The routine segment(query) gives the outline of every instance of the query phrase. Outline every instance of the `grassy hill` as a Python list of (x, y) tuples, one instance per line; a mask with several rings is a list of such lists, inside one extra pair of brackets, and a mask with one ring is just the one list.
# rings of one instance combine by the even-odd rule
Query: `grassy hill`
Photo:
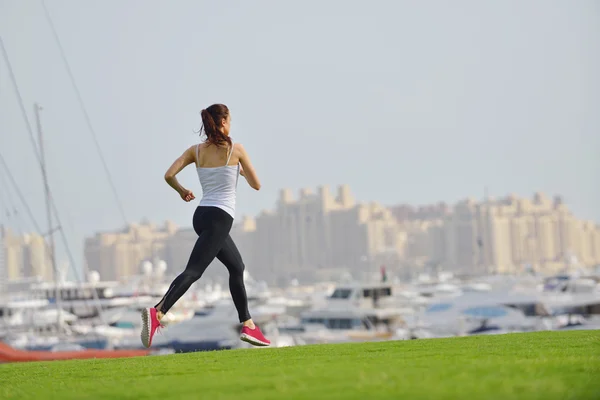
[(406, 341), (307, 346), (287, 348), (235, 350), (108, 360), (80, 360), (0, 365), (0, 399), (219, 399), (251, 400), (256, 399), (449, 399), (600, 399), (600, 331), (567, 331)]

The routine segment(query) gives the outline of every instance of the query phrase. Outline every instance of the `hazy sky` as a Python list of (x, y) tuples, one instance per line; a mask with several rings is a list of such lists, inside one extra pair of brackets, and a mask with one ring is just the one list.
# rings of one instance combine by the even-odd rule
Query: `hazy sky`
[[(240, 184), (237, 217), (272, 207), (281, 187), (299, 188), (348, 183), (359, 200), (416, 204), (483, 196), (485, 185), (495, 197), (511, 192), (529, 197), (535, 190), (561, 195), (578, 216), (600, 220), (600, 2), (596, 1), (284, 1), (252, 1), (46, 0), (46, 4), (53, 19), (122, 200), (128, 221), (169, 219), (188, 227), (196, 204), (184, 204), (162, 178), (171, 161), (199, 138), (192, 132), (200, 127), (199, 111), (214, 102), (225, 102), (232, 110), (232, 137), (246, 145), (264, 185), (258, 193)], [(123, 223), (40, 1), (28, 0), (0, 0), (0, 30), (32, 122), (34, 101), (42, 105), (51, 185), (79, 263), (83, 237), (96, 231), (119, 228)], [(0, 60), (0, 147), (40, 223), (45, 226), (41, 179), (4, 60)], [(200, 188), (192, 166), (182, 174), (181, 181), (200, 197)], [(23, 230), (32, 229), (23, 212), (19, 218), (0, 217), (1, 222)], [(0, 208), (16, 196), (0, 187)]]

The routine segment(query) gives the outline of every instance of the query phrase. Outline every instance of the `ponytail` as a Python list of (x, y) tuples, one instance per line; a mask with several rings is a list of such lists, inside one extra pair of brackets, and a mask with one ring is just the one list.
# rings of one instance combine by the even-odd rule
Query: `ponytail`
[(231, 140), (228, 135), (225, 135), (221, 130), (217, 128), (216, 121), (220, 123), (222, 119), (227, 118), (229, 111), (225, 105), (219, 104), (215, 104), (201, 111), (202, 124), (201, 132), (203, 128), (207, 138), (207, 142), (216, 146), (221, 146), (226, 143), (231, 145)]

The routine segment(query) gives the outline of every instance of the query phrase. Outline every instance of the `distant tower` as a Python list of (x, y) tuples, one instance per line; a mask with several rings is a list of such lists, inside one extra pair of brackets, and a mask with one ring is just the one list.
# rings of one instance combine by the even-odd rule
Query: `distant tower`
[(302, 188), (300, 191), (300, 198), (302, 199), (306, 199), (310, 197), (313, 193), (312, 189), (310, 188)]
[(338, 188), (338, 193), (337, 200), (343, 207), (345, 209), (354, 207), (355, 203), (355, 201), (350, 191), (350, 189), (348, 185), (340, 185)]
[(322, 185), (318, 187), (318, 191), (319, 195), (323, 208), (325, 211), (329, 210), (332, 206), (334, 202), (334, 200), (332, 196), (331, 197), (330, 189), (328, 185)]
[(287, 189), (281, 189), (280, 192), (279, 197), (279, 201), (284, 204), (286, 204), (293, 203), (294, 199), (293, 198), (292, 192), (290, 189), (286, 188)]

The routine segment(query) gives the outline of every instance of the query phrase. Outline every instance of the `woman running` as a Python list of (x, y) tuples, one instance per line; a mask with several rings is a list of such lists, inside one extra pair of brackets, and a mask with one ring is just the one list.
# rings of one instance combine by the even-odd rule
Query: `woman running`
[(165, 179), (170, 186), (177, 191), (186, 203), (195, 199), (194, 194), (179, 183), (176, 176), (187, 165), (195, 163), (202, 189), (203, 195), (193, 217), (193, 227), (198, 236), (185, 270), (177, 276), (160, 302), (153, 308), (147, 308), (142, 311), (142, 325), (141, 339), (144, 347), (150, 347), (157, 328), (162, 327), (160, 321), (169, 310), (194, 282), (198, 280), (215, 257), (225, 265), (229, 272), (229, 287), (240, 321), (243, 325), (240, 339), (255, 346), (268, 346), (270, 343), (251, 319), (243, 277), (245, 267), (240, 254), (230, 235), (235, 213), (238, 174), (244, 176), (252, 189), (259, 190), (261, 185), (244, 147), (239, 143), (234, 144), (229, 136), (230, 126), (230, 112), (224, 104), (215, 104), (201, 111), (203, 128), (207, 138), (203, 143), (188, 148), (171, 166), (165, 174)]

